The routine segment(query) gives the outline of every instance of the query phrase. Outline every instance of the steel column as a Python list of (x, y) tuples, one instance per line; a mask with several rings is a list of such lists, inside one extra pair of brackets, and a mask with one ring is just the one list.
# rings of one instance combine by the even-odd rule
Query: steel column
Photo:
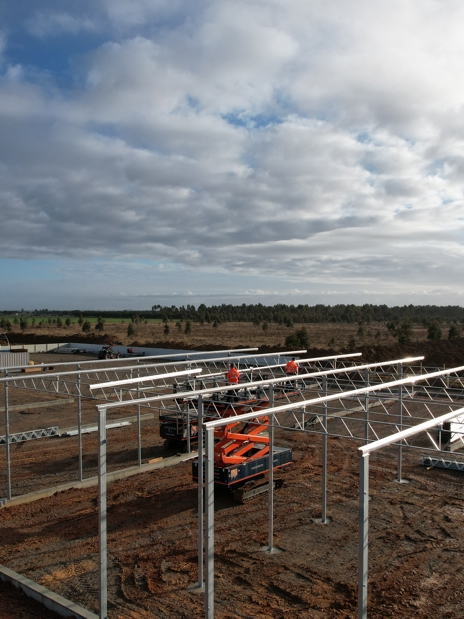
[(191, 447), (190, 426), (190, 405), (188, 401), (187, 403), (187, 407), (186, 422), (187, 428), (186, 426), (187, 438), (187, 453), (191, 453)]
[[(367, 392), (364, 399), (365, 400), (364, 404), (365, 412), (365, 443), (367, 444), (369, 440), (369, 393)], [(369, 368), (365, 368), (365, 387), (369, 387)]]
[(106, 439), (106, 408), (99, 409), (98, 430), (98, 493), (99, 521), (98, 525), (99, 531), (99, 619), (107, 619), (107, 517), (106, 475), (106, 454), (107, 450)]
[(368, 578), (368, 529), (369, 507), (369, 454), (360, 457), (359, 507), (359, 536), (358, 559), (358, 619), (367, 619)]
[(198, 586), (199, 588), (203, 587), (204, 544), (204, 495), (203, 488), (204, 488), (203, 459), (203, 396), (200, 395), (198, 399)]
[[(79, 372), (77, 379), (77, 390), (78, 394), (77, 399), (77, 416), (78, 438), (78, 455), (79, 481), (83, 481), (83, 457), (82, 434), (82, 409), (81, 386), (81, 373)], [(76, 367), (80, 370), (80, 364)]]
[[(328, 406), (327, 402), (323, 402), (323, 426), (324, 432), (322, 436), (322, 506), (321, 521), (324, 525), (328, 523), (327, 518), (327, 465), (328, 437), (327, 418)], [(323, 397), (327, 396), (327, 376), (323, 375)]]
[(205, 594), (205, 615), (206, 619), (214, 619), (214, 428), (206, 429), (206, 483), (205, 487), (206, 491), (206, 571)]
[[(11, 499), (11, 468), (10, 445), (9, 418), (8, 399), (8, 387), (9, 389), (8, 380), (4, 384), (4, 397), (5, 419), (5, 428), (6, 450), (6, 466), (7, 488), (7, 499)], [(5, 370), (4, 375), (6, 379), (7, 373)]]
[[(399, 423), (398, 425), (400, 432), (403, 428), (403, 412), (402, 395), (403, 397), (402, 385), (398, 385), (398, 411)], [(398, 455), (397, 457), (398, 461), (397, 480), (400, 484), (403, 480), (402, 479), (402, 442), (401, 440), (398, 446)], [(398, 378), (401, 380), (403, 377), (403, 364), (399, 362), (398, 367)]]
[[(274, 459), (274, 422), (275, 420), (274, 415), (271, 415), (269, 426), (269, 476), (268, 513), (269, 517), (268, 532), (268, 552), (272, 552), (273, 548), (274, 520), (274, 469), (273, 465)], [(269, 408), (274, 408), (274, 392), (273, 385), (269, 385)]]
[[(141, 408), (140, 404), (137, 404), (137, 422), (138, 444), (138, 465), (141, 466), (142, 464), (142, 454), (141, 431)], [(140, 383), (137, 383), (137, 399), (141, 398), (140, 397)], [(137, 367), (137, 378), (141, 377), (140, 376), (140, 369), (141, 368)], [(136, 363), (140, 364), (140, 360), (138, 358)]]

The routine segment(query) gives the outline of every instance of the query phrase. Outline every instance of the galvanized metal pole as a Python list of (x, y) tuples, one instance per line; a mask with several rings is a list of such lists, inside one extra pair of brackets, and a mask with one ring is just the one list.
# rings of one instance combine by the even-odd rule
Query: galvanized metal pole
[[(9, 422), (8, 395), (9, 396), (8, 392), (9, 386), (8, 381), (5, 381), (4, 386), (4, 397), (5, 419), (5, 429), (6, 451), (6, 457), (7, 479), (7, 499), (11, 499), (11, 468), (10, 445)], [(4, 373), (5, 379), (7, 376), (7, 370)]]
[(98, 430), (98, 496), (99, 518), (99, 619), (107, 619), (107, 517), (106, 477), (106, 410), (106, 408), (99, 409)]
[[(369, 440), (369, 393), (366, 393), (365, 396), (364, 409), (365, 407), (365, 444), (367, 444)], [(369, 387), (369, 368), (365, 368), (365, 387)]]
[[(137, 422), (138, 444), (138, 465), (141, 466), (142, 464), (142, 452), (141, 429), (141, 409), (140, 404), (137, 404)], [(137, 383), (137, 399), (141, 398), (140, 397), (140, 383)], [(141, 368), (137, 367), (137, 378), (141, 377), (140, 376), (140, 369)], [(138, 358), (137, 361), (139, 367), (140, 361)]]
[[(324, 524), (328, 524), (327, 515), (327, 468), (328, 434), (327, 420), (328, 402), (323, 402), (323, 416), (324, 432), (322, 438), (322, 507), (321, 522)], [(327, 396), (327, 376), (323, 375), (323, 397)]]
[[(274, 415), (271, 415), (269, 427), (269, 483), (268, 506), (269, 519), (268, 532), (268, 552), (272, 552), (273, 548), (274, 520), (273, 513), (274, 515), (274, 466), (273, 468), (274, 460), (274, 422), (275, 420)], [(269, 408), (273, 408), (274, 404), (274, 391), (272, 383), (269, 387)]]
[[(403, 395), (402, 389), (402, 385), (398, 385), (398, 412), (399, 422), (398, 426), (400, 432), (403, 428), (402, 426), (403, 416), (402, 394)], [(397, 480), (400, 484), (403, 482), (402, 475), (402, 442), (401, 440), (398, 446), (398, 461)], [(398, 367), (398, 378), (400, 381), (403, 377), (403, 364), (399, 362)]]
[(190, 425), (190, 406), (189, 402), (187, 402), (187, 406), (186, 425), (186, 431), (187, 437), (186, 435), (187, 441), (187, 453), (191, 453), (191, 438), (190, 434), (191, 430)]
[(358, 619), (367, 619), (368, 580), (368, 534), (369, 502), (369, 453), (360, 457), (360, 473), (359, 496), (359, 536), (358, 559)]
[(205, 615), (206, 619), (214, 619), (214, 429), (206, 429), (206, 483), (205, 487), (206, 491), (206, 571), (205, 594)]
[[(79, 481), (83, 481), (83, 457), (82, 434), (82, 408), (81, 385), (81, 373), (79, 372), (77, 380), (77, 388), (78, 392), (77, 397), (77, 410), (78, 444), (78, 457), (79, 477)], [(82, 369), (79, 364), (77, 366), (78, 370)]]
[(204, 502), (203, 498), (204, 494), (203, 489), (204, 487), (203, 460), (203, 398), (200, 394), (198, 401), (198, 586), (199, 588), (203, 587), (204, 545)]

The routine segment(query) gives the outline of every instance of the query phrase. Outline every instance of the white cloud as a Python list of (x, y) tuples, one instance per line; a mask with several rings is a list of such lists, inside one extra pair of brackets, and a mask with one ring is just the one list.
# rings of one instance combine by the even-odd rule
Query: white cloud
[[(446, 286), (458, 296), (463, 245), (463, 226), (464, 128), (462, 118), (464, 94), (460, 63), (464, 45), (459, 27), (464, 11), (457, 2), (448, 2), (447, 13), (431, 0), (374, 5), (366, 0), (333, 3), (273, 0), (200, 2), (194, 11), (190, 3), (117, 0), (86, 5), (88, 12), (64, 14), (51, 5), (27, 19), (28, 32), (45, 39), (59, 33), (98, 32), (103, 38), (93, 50), (71, 60), (74, 81), (63, 86), (51, 71), (10, 63), (0, 81), (0, 202), (3, 235), (0, 256), (18, 259), (26, 250), (31, 258), (61, 257), (76, 260), (85, 256), (112, 261), (113, 257), (162, 262), (170, 273), (179, 269), (179, 284), (189, 288), (187, 273), (194, 269), (215, 282), (214, 273), (235, 278), (265, 278), (281, 294), (305, 295), (311, 289), (352, 290), (407, 294)], [(257, 281), (255, 288), (243, 283), (242, 290), (263, 290)]]

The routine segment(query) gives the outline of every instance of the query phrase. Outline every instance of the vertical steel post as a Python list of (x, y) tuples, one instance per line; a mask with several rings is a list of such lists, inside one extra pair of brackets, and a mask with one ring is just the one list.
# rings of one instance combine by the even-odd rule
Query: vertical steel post
[(187, 407), (186, 424), (186, 428), (187, 448), (187, 453), (191, 453), (191, 438), (190, 434), (191, 430), (190, 425), (190, 405), (188, 401), (187, 403)]
[[(6, 460), (7, 486), (7, 499), (11, 499), (11, 468), (10, 445), (9, 420), (8, 396), (9, 396), (8, 392), (9, 386), (8, 381), (5, 381), (4, 386), (4, 397), (5, 419)], [(6, 379), (8, 375), (6, 370), (4, 373)]]
[[(365, 434), (365, 444), (367, 444), (369, 440), (369, 393), (365, 393), (364, 403), (365, 413), (365, 426), (364, 430)], [(365, 368), (365, 387), (369, 387), (369, 368)]]
[(106, 480), (106, 453), (107, 449), (106, 438), (106, 408), (99, 409), (98, 430), (98, 485), (99, 529), (99, 619), (107, 619), (107, 513)]
[[(402, 398), (403, 394), (402, 385), (398, 385), (398, 412), (399, 422), (398, 427), (400, 432), (403, 428), (403, 409)], [(402, 442), (401, 440), (398, 446), (398, 463), (397, 480), (400, 484), (402, 481)], [(403, 364), (399, 362), (398, 367), (398, 378), (400, 381), (403, 377)]]
[[(142, 464), (142, 453), (141, 430), (141, 409), (140, 404), (137, 404), (137, 422), (138, 444), (138, 465), (141, 466)], [(138, 400), (140, 397), (140, 383), (137, 383), (137, 387), (136, 396)], [(141, 377), (140, 376), (140, 369), (139, 367), (140, 361), (141, 360), (137, 359), (137, 365), (138, 363), (137, 372), (137, 378)]]
[(206, 483), (205, 487), (206, 491), (206, 571), (205, 594), (205, 615), (206, 619), (214, 619), (214, 429), (206, 429)]
[[(79, 481), (83, 481), (83, 456), (82, 433), (82, 407), (81, 384), (81, 375), (80, 370), (77, 378), (77, 417), (78, 439), (78, 457), (79, 477)], [(78, 363), (77, 368), (79, 370), (81, 369), (80, 365)]]
[(198, 399), (198, 586), (199, 588), (203, 587), (204, 544), (204, 502), (203, 498), (204, 494), (203, 490), (204, 486), (203, 461), (203, 396), (200, 395)]
[(368, 580), (368, 536), (369, 502), (369, 454), (360, 457), (360, 473), (359, 496), (359, 536), (358, 559), (358, 619), (367, 619)]
[[(275, 418), (272, 414), (270, 418), (269, 429), (269, 481), (268, 508), (269, 521), (268, 530), (268, 552), (272, 552), (273, 548), (274, 520), (274, 440), (274, 424)], [(272, 383), (269, 387), (269, 407), (271, 410), (274, 406), (274, 389)]]
[[(326, 400), (323, 404), (323, 414), (324, 432), (322, 438), (322, 508), (321, 521), (324, 525), (328, 523), (327, 516), (327, 458), (328, 436), (328, 422), (327, 418), (328, 406)], [(323, 375), (323, 396), (327, 396), (327, 376)]]

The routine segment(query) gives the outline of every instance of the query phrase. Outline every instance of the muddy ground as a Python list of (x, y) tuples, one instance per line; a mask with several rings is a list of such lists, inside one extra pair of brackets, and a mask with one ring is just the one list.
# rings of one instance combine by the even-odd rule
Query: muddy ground
[[(247, 618), (264, 619), (308, 619), (357, 618), (358, 501), (358, 443), (345, 439), (329, 438), (328, 526), (311, 521), (321, 516), (321, 435), (277, 430), (275, 443), (293, 449), (293, 466), (281, 474), (286, 483), (275, 495), (275, 546), (281, 551), (271, 554), (262, 550), (268, 543), (267, 499), (265, 495), (245, 505), (236, 504), (227, 494), (217, 494), (215, 517), (215, 602), (217, 619)], [(410, 483), (397, 484), (397, 450), (392, 448), (371, 457), (370, 494), (369, 617), (461, 618), (464, 614), (462, 597), (464, 494), (462, 473), (420, 467), (420, 452), (404, 450), (403, 475)], [(109, 619), (199, 619), (204, 616), (204, 596), (191, 588), (197, 580), (197, 486), (192, 482), (189, 461), (177, 466), (145, 473), (108, 485), (108, 507)], [(96, 487), (83, 490), (72, 489), (35, 502), (0, 510), (0, 563), (93, 611), (98, 612), (98, 552)], [(77, 478), (77, 438), (43, 439), (11, 446), (13, 495), (22, 494)], [(10, 431), (27, 426), (44, 427), (53, 420), (66, 427), (75, 424), (75, 403), (61, 407), (16, 410), (12, 416)], [(138, 461), (135, 425), (108, 431), (109, 470), (133, 465)], [(1, 619), (28, 619), (55, 616), (0, 581)], [(143, 421), (143, 460), (173, 454), (164, 450), (155, 418)], [(84, 476), (96, 475), (96, 435), (84, 436)], [(31, 400), (51, 400), (50, 395), (10, 389), (11, 405)], [(93, 419), (96, 407), (90, 401), (82, 407), (85, 420)], [(4, 474), (0, 479), (0, 496), (4, 496)], [(6, 461), (0, 452), (2, 471)], [(118, 415), (134, 414), (129, 410)]]

